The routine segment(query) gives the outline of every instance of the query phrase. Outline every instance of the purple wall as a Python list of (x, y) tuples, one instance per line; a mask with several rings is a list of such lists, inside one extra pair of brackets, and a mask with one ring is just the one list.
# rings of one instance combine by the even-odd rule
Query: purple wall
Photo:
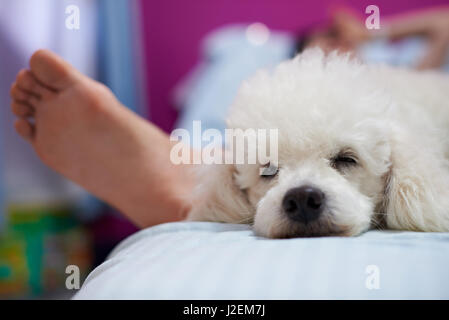
[(382, 16), (435, 5), (449, 4), (449, 0), (398, 0), (394, 1), (378, 0), (331, 1), (321, 0), (306, 1), (296, 0), (155, 0), (141, 0), (144, 32), (144, 43), (147, 60), (149, 103), (151, 120), (166, 131), (171, 130), (176, 116), (176, 112), (172, 104), (172, 89), (181, 78), (189, 71), (199, 58), (201, 40), (207, 32), (219, 26), (230, 23), (241, 22), (245, 23), (264, 22), (269, 28), (296, 31), (311, 24), (325, 20), (328, 12), (331, 7), (344, 3), (363, 14), (367, 5), (374, 4), (379, 5), (382, 20)]

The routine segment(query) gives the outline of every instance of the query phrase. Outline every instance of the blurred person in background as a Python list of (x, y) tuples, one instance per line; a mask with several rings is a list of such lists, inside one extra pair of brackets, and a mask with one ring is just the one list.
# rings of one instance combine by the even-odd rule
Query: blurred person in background
[[(443, 7), (429, 9), (391, 17), (384, 22), (379, 30), (368, 30), (363, 19), (350, 9), (344, 8), (335, 11), (328, 26), (320, 27), (303, 32), (298, 38), (297, 49), (299, 53), (306, 48), (318, 46), (327, 52), (334, 50), (353, 53), (366, 62), (381, 62), (398, 65), (410, 63), (409, 67), (420, 69), (435, 69), (442, 68), (449, 60), (449, 7)], [(395, 42), (400, 43), (400, 47), (394, 50)]]

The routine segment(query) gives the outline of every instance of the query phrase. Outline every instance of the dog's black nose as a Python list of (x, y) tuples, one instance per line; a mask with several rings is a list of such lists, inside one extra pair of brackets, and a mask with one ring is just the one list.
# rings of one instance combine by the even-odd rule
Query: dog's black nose
[(319, 189), (314, 187), (308, 186), (303, 186), (291, 189), (285, 194), (282, 202), (282, 206), (284, 211), (291, 219), (307, 224), (307, 223), (317, 219), (323, 211), (324, 203), (324, 193)]

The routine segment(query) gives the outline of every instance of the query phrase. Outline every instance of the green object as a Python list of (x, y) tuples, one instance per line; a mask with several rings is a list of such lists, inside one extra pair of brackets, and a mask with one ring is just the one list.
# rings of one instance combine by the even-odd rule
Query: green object
[(70, 264), (78, 264), (82, 270), (88, 269), (90, 264), (90, 247), (89, 238), (83, 227), (74, 217), (72, 210), (67, 207), (39, 207), (11, 206), (9, 210), (9, 217), (5, 235), (0, 238), (0, 296), (5, 295), (26, 295), (37, 296), (50, 289), (63, 287), (65, 278), (65, 267)]

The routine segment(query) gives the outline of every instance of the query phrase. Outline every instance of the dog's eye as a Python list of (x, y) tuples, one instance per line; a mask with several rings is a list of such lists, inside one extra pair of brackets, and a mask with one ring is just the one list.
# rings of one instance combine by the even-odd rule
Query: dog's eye
[(358, 163), (356, 158), (352, 156), (346, 155), (337, 155), (337, 156), (331, 159), (331, 165), (337, 169), (340, 169), (350, 167), (358, 165), (356, 164)]
[(337, 163), (345, 164), (346, 165), (350, 165), (357, 164), (357, 161), (354, 159), (350, 157), (346, 157), (342, 156), (344, 157), (337, 157), (334, 161)]
[(268, 163), (260, 167), (260, 174), (261, 178), (268, 179), (270, 179), (276, 176), (279, 170), (279, 168), (275, 165), (270, 162), (268, 162)]

